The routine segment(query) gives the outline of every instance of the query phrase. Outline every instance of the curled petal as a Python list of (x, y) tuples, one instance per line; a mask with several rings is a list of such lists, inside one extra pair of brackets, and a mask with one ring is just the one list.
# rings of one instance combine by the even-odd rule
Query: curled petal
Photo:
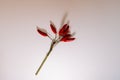
[(50, 25), (51, 29), (53, 32), (54, 33), (56, 34), (57, 32), (57, 30), (55, 26), (52, 21), (50, 21)]
[(61, 36), (65, 35), (70, 32), (69, 30), (69, 26), (70, 25), (67, 24), (63, 25), (63, 26), (59, 31), (59, 35)]
[(48, 36), (47, 31), (45, 29), (37, 27), (37, 29), (38, 33), (42, 35), (43, 36)]

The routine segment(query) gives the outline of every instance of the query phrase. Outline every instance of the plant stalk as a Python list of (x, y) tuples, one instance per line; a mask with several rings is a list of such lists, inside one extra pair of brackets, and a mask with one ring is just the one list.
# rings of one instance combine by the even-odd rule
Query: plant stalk
[(51, 52), (55, 43), (56, 42), (52, 42), (52, 43), (48, 52), (42, 62), (35, 74), (36, 75), (37, 75), (44, 64)]

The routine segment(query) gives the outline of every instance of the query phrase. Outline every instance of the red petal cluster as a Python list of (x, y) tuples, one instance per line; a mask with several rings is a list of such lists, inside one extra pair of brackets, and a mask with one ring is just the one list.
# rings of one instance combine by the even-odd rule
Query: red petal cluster
[[(68, 26), (68, 24), (64, 24), (60, 29), (58, 33), (58, 35), (55, 35), (59, 38), (57, 39), (56, 37), (54, 40), (58, 41), (58, 39), (61, 39), (59, 41), (67, 42), (75, 40), (75, 38), (71, 37), (74, 35), (70, 34), (69, 24)], [(48, 36), (50, 39), (50, 36), (48, 35), (46, 30), (41, 28), (36, 27), (38, 28), (37, 29), (38, 33), (42, 35), (43, 36)], [(52, 21), (50, 21), (50, 25), (51, 29), (54, 34), (57, 34), (57, 30), (55, 26)]]
[(76, 39), (71, 37), (73, 36), (70, 34), (66, 34), (66, 35), (62, 37), (61, 41), (66, 42), (72, 41)]
[(70, 25), (67, 24), (63, 25), (63, 26), (59, 31), (59, 35), (62, 36), (63, 36), (69, 33), (69, 26)]
[(67, 42), (75, 40), (75, 38), (72, 38), (72, 34), (71, 36), (69, 26), (68, 24), (64, 24), (60, 30), (59, 31), (59, 36), (63, 36), (62, 37), (60, 41)]

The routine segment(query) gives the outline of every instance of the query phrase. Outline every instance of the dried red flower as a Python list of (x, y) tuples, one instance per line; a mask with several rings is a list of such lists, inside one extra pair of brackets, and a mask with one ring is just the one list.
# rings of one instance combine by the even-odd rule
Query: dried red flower
[(55, 26), (51, 20), (50, 22), (50, 26), (53, 33), (56, 34), (54, 38), (52, 38), (50, 34), (48, 35), (47, 31), (44, 29), (37, 27), (37, 31), (40, 35), (49, 37), (52, 41), (51, 44), (50, 48), (44, 59), (38, 69), (36, 73), (35, 72), (36, 76), (42, 67), (44, 63), (48, 57), (52, 50), (55, 45), (62, 41), (65, 42), (69, 42), (75, 40), (75, 38), (73, 38), (73, 34), (70, 33), (70, 31), (68, 23), (63, 25), (59, 31), (57, 35), (57, 30)]

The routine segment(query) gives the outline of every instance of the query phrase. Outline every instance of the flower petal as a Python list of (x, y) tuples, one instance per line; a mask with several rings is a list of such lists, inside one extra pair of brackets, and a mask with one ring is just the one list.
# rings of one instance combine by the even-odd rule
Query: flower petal
[(66, 35), (62, 37), (60, 41), (63, 41), (67, 39), (72, 37), (72, 35), (70, 34), (66, 34)]
[(62, 36), (68, 33), (69, 33), (69, 26), (70, 25), (67, 24), (63, 25), (63, 26), (59, 31), (59, 35)]
[(71, 34), (67, 34), (62, 37), (63, 38), (69, 38), (73, 36)]
[(63, 35), (65, 35), (69, 33), (70, 32), (69, 28), (69, 24), (63, 32)]
[(69, 42), (75, 40), (75, 38), (64, 38), (60, 40), (64, 42)]
[(67, 26), (67, 24), (63, 25), (63, 26), (59, 31), (59, 35), (61, 35), (66, 28)]
[(47, 31), (45, 29), (37, 27), (37, 32), (43, 36), (48, 36)]
[(57, 32), (57, 30), (55, 26), (52, 21), (50, 21), (50, 25), (51, 29), (55, 35)]

